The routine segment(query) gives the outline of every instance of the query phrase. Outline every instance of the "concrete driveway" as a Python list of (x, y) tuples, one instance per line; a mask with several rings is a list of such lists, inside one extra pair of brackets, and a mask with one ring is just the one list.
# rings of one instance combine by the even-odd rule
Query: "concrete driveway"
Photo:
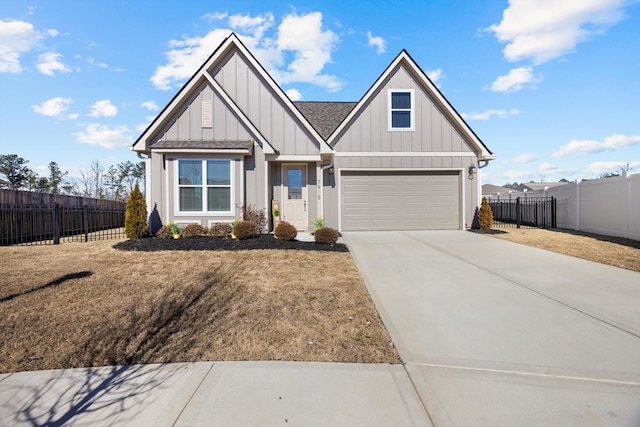
[(425, 231), (421, 232), (362, 232), (344, 233), (345, 239), (404, 362), (410, 377), (435, 426), (640, 426), (640, 274), (462, 231)]

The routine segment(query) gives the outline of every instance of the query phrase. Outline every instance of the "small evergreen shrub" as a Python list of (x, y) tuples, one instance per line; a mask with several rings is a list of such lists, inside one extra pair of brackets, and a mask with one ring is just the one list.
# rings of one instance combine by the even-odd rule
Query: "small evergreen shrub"
[(163, 225), (156, 233), (156, 237), (162, 239), (172, 239), (173, 237), (173, 232), (171, 231), (171, 227), (167, 225)]
[(314, 235), (316, 243), (323, 244), (323, 245), (332, 246), (338, 240), (339, 234), (335, 229), (328, 227), (324, 227), (316, 230)]
[(210, 235), (213, 237), (227, 238), (231, 236), (233, 226), (229, 223), (216, 223), (211, 226)]
[(245, 221), (250, 221), (256, 224), (260, 233), (266, 230), (267, 219), (264, 210), (260, 210), (256, 207), (250, 204), (244, 204), (239, 206), (242, 211), (242, 219)]
[(280, 222), (274, 231), (274, 236), (280, 240), (288, 241), (292, 241), (296, 239), (297, 235), (297, 230), (292, 224), (285, 222)]
[(136, 184), (134, 189), (130, 194), (126, 207), (125, 216), (125, 233), (126, 237), (132, 240), (136, 240), (147, 236), (148, 232), (147, 214), (146, 203), (137, 183)]
[(259, 230), (257, 224), (252, 221), (243, 221), (239, 223), (234, 227), (234, 234), (238, 240), (244, 240), (249, 239), (255, 237), (259, 235)]
[(493, 216), (491, 208), (488, 203), (486, 197), (483, 197), (480, 209), (477, 216), (478, 228), (482, 230), (488, 230), (492, 228), (493, 224)]
[(189, 224), (181, 231), (181, 237), (186, 238), (194, 238), (203, 237), (208, 234), (208, 230), (200, 224)]

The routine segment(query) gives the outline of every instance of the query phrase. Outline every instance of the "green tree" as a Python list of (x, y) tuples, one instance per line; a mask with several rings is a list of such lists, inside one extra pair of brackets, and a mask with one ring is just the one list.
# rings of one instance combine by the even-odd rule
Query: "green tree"
[(126, 207), (125, 218), (125, 234), (129, 239), (134, 240), (148, 236), (147, 210), (146, 207), (146, 202), (141, 192), (137, 183), (129, 196)]
[(49, 176), (47, 181), (48, 185), (48, 192), (55, 194), (59, 194), (64, 188), (66, 183), (64, 178), (68, 175), (68, 171), (62, 172), (58, 165), (55, 161), (49, 162)]
[(25, 165), (29, 162), (13, 153), (8, 155), (0, 155), (0, 174), (4, 175), (8, 183), (3, 185), (4, 187), (17, 190), (17, 189), (26, 188), (30, 183), (35, 175), (33, 171)]

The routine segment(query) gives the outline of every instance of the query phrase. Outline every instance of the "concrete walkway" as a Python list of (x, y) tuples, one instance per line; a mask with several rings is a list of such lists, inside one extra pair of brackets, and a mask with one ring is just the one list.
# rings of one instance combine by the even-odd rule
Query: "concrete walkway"
[(346, 233), (345, 238), (410, 376), (435, 426), (640, 426), (640, 274), (466, 232), (399, 232)]
[(430, 426), (428, 417), (403, 366), (324, 363), (270, 362), (205, 362), (194, 363), (25, 372), (0, 376), (0, 426), (151, 426), (277, 426)]

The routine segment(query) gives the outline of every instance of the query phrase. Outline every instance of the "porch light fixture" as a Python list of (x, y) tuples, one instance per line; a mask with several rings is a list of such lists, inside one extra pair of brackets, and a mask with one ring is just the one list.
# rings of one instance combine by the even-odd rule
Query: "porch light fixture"
[(469, 166), (468, 171), (468, 178), (471, 180), (473, 180), (475, 175), (477, 171), (477, 168), (473, 163)]

